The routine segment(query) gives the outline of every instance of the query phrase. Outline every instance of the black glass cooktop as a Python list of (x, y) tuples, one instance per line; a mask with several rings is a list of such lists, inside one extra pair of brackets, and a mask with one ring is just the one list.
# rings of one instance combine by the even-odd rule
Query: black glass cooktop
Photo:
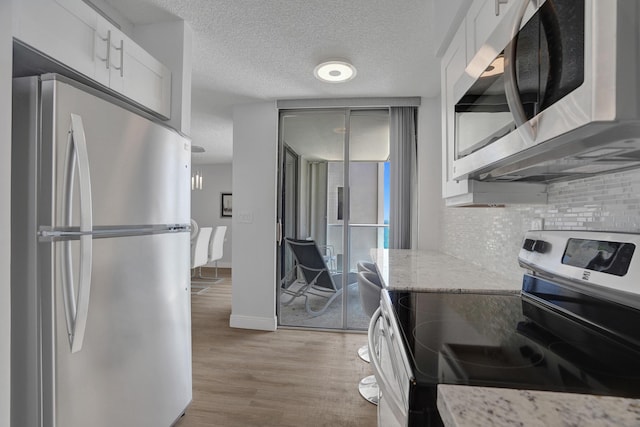
[[(510, 294), (389, 292), (415, 377), (414, 388), (433, 388), (439, 383), (557, 391), (632, 397), (640, 397), (640, 347), (632, 336), (640, 318), (637, 310), (620, 308), (565, 291), (555, 293), (548, 283), (529, 278), (524, 287), (530, 291), (533, 298)], [(539, 302), (553, 294), (556, 304), (555, 308)], [(566, 311), (585, 311), (574, 316), (567, 316)], [(621, 334), (614, 330), (617, 325), (623, 327)], [(603, 318), (585, 318), (586, 314), (595, 315)], [(594, 322), (605, 326), (594, 327)]]

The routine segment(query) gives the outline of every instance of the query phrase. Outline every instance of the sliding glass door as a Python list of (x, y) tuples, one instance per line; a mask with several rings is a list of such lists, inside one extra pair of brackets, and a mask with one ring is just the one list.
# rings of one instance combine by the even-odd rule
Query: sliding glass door
[[(369, 261), (371, 248), (384, 247), (387, 226), (385, 222), (385, 202), (388, 198), (388, 188), (385, 184), (385, 176), (388, 183), (389, 117), (387, 109), (376, 110), (326, 109), (322, 110), (281, 110), (280, 123), (280, 173), (279, 210), (280, 232), (278, 268), (279, 281), (278, 300), (278, 317), (280, 325), (285, 326), (327, 329), (367, 329), (369, 316), (361, 307), (356, 276), (357, 261)], [(306, 277), (301, 268), (309, 261), (296, 258), (294, 243), (286, 238), (296, 240), (301, 248), (315, 247), (323, 267), (331, 278), (332, 284), (313, 284), (313, 277)]]

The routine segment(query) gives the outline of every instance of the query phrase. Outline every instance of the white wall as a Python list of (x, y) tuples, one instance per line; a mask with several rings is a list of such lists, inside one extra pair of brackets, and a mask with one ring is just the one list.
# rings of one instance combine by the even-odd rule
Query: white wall
[(232, 164), (217, 164), (213, 165), (192, 165), (192, 172), (199, 171), (203, 174), (203, 190), (195, 190), (191, 192), (191, 216), (201, 227), (206, 226), (210, 226), (214, 227), (221, 225), (227, 226), (223, 251), (223, 258), (218, 263), (218, 267), (230, 268), (232, 265), (232, 218), (228, 217), (221, 217), (220, 202), (221, 204), (221, 193), (228, 193), (232, 192)]
[(234, 108), (233, 119), (233, 220), (232, 271), (233, 277), (231, 327), (265, 330), (275, 330), (277, 325), (275, 309), (276, 301), (276, 204), (277, 160), (277, 136), (278, 114), (275, 103), (258, 103), (238, 106)]
[(442, 241), (441, 226), (441, 216), (444, 205), (441, 193), (441, 115), (440, 98), (423, 98), (418, 113), (418, 145), (417, 149), (418, 167), (418, 250), (440, 250)]
[(0, 149), (0, 427), (9, 427), (10, 417), (10, 276), (11, 255), (10, 250), (10, 184), (11, 162), (11, 108), (12, 38), (11, 1), (1, 0), (0, 5), (0, 95)]

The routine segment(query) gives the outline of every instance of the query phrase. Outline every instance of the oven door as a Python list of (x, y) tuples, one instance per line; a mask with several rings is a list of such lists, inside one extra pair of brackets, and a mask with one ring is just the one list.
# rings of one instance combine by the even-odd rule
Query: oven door
[(378, 427), (407, 427), (409, 420), (409, 386), (413, 377), (406, 353), (403, 348), (400, 332), (394, 317), (389, 296), (383, 290), (380, 308), (375, 313), (371, 320), (368, 333), (368, 342), (372, 365), (380, 393), (378, 407)]

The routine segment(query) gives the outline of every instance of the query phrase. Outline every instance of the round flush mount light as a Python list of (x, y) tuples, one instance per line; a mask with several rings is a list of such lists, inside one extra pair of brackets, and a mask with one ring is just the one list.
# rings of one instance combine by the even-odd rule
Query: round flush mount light
[(356, 68), (351, 64), (343, 60), (331, 60), (318, 64), (314, 70), (314, 76), (321, 81), (333, 83), (339, 83), (348, 81), (352, 79), (356, 76)]

